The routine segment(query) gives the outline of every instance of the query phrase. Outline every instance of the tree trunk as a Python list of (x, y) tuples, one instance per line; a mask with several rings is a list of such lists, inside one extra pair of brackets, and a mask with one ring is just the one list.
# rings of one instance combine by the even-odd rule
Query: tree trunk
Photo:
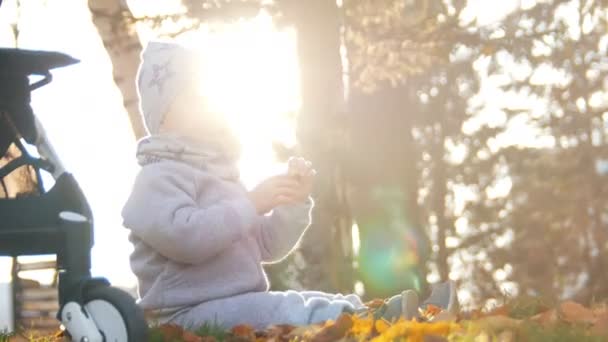
[(340, 51), (340, 13), (335, 0), (290, 1), (290, 12), (297, 31), (297, 44), (300, 61), (302, 106), (298, 122), (298, 139), (303, 155), (312, 160), (319, 173), (315, 187), (316, 208), (313, 215), (313, 225), (309, 230), (301, 248), (302, 255), (306, 262), (305, 280), (301, 282), (304, 287), (313, 287), (318, 290), (351, 292), (353, 288), (352, 277), (352, 240), (350, 234), (352, 224), (349, 216), (344, 194), (344, 180), (338, 157), (341, 141), (337, 138), (345, 127), (340, 127), (338, 117), (344, 102), (343, 84), (342, 77), (343, 72)]
[(447, 182), (446, 167), (444, 159), (444, 147), (445, 135), (443, 131), (443, 125), (439, 124), (435, 134), (435, 140), (432, 145), (431, 156), (433, 161), (432, 174), (432, 188), (433, 194), (432, 205), (432, 209), (436, 217), (436, 241), (438, 249), (436, 262), (440, 279), (442, 281), (448, 280), (449, 276), (449, 272), (448, 253), (446, 245), (446, 239), (449, 221), (446, 215), (446, 208)]
[(135, 80), (138, 68), (142, 46), (136, 31), (132, 24), (125, 19), (130, 16), (130, 11), (124, 0), (88, 0), (93, 22), (97, 29), (113, 65), (113, 78), (122, 95), (124, 107), (127, 111), (135, 138), (139, 139), (145, 135), (145, 129), (139, 111)]

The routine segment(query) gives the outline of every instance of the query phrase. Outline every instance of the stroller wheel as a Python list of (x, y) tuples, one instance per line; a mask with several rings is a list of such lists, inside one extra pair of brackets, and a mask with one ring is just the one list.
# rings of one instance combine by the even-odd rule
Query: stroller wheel
[(104, 341), (111, 342), (132, 342), (146, 341), (148, 328), (143, 313), (137, 306), (134, 300), (130, 295), (119, 289), (107, 286), (96, 286), (87, 290), (84, 295), (85, 299), (84, 307), (90, 315), (104, 338)]

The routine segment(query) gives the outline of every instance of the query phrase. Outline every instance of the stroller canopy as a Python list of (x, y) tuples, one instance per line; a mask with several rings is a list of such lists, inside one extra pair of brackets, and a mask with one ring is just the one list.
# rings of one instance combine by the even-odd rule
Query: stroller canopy
[[(0, 48), (0, 112), (9, 116), (10, 120), (18, 132), (28, 143), (33, 144), (37, 136), (34, 117), (30, 103), (30, 91), (50, 82), (51, 78), (49, 70), (74, 64), (80, 62), (68, 55), (56, 52), (37, 51)], [(4, 155), (7, 149), (16, 138), (14, 130), (4, 116), (0, 120), (0, 155)], [(30, 85), (29, 75), (41, 75), (43, 79)]]

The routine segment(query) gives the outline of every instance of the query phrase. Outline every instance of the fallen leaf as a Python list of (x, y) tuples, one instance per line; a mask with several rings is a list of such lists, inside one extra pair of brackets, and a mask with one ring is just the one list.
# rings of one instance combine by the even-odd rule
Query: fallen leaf
[(390, 326), (391, 325), (384, 320), (385, 319), (380, 319), (375, 322), (375, 330), (380, 334), (384, 333)]
[(566, 301), (559, 306), (559, 313), (561, 318), (567, 322), (572, 323), (589, 323), (591, 324), (596, 320), (592, 310), (589, 309), (578, 303), (570, 301)]
[(484, 329), (482, 330), (496, 331), (512, 329), (516, 329), (520, 326), (522, 321), (508, 317), (504, 316), (490, 316), (479, 319), (475, 323)]
[(350, 315), (342, 314), (333, 325), (323, 327), (319, 332), (312, 337), (311, 342), (324, 342), (335, 341), (345, 337), (353, 325), (353, 320)]
[(532, 317), (531, 316), (531, 320), (540, 324), (544, 326), (546, 326), (554, 324), (559, 321), (559, 318), (557, 312), (553, 309), (554, 310), (549, 310), (536, 315)]
[(374, 299), (370, 301), (363, 304), (371, 309), (376, 309), (380, 307), (385, 304), (385, 301), (381, 299)]
[(431, 315), (434, 316), (442, 311), (443, 310), (439, 307), (431, 304), (429, 304), (426, 309), (425, 311)]
[(318, 325), (313, 325), (311, 326), (300, 326), (291, 331), (288, 336), (291, 341), (291, 339), (300, 338), (310, 338), (316, 334), (316, 333), (322, 329), (322, 327)]
[(424, 341), (425, 337), (431, 335), (431, 336), (444, 337), (448, 336), (451, 332), (460, 329), (457, 324), (449, 322), (427, 323), (421, 323), (414, 320), (409, 321), (402, 318), (392, 325), (378, 336), (371, 340), (374, 342), (391, 342), (396, 340), (400, 340), (406, 337), (408, 342), (412, 341), (419, 342)]
[(456, 315), (444, 310), (443, 310), (439, 312), (440, 313), (434, 315), (429, 321), (432, 322), (437, 322), (446, 321), (455, 322), (459, 319)]
[(429, 321), (436, 315), (440, 313), (442, 310), (440, 307), (430, 304), (424, 309), (419, 308), (418, 310), (421, 316), (424, 320)]
[(278, 325), (274, 325), (270, 326), (264, 331), (260, 331), (256, 332), (256, 342), (264, 342), (262, 341), (271, 342), (281, 342), (285, 341), (285, 342), (290, 340), (290, 334), (297, 328), (291, 325), (285, 324), (280, 324)]
[(352, 317), (353, 323), (351, 330), (350, 328), (352, 334), (358, 337), (366, 337), (372, 334), (374, 327), (374, 320), (372, 315), (370, 315), (366, 318), (363, 318), (355, 316)]
[(600, 335), (607, 335), (608, 337), (608, 311), (604, 311), (603, 313), (599, 313), (596, 317), (596, 320), (591, 330), (592, 333)]
[(608, 302), (606, 302), (606, 303), (598, 305), (594, 305), (592, 309), (593, 312), (595, 316), (600, 316), (604, 314), (608, 313)]
[(326, 321), (323, 324), (324, 327), (327, 327), (335, 324), (336, 322), (334, 320), (330, 319)]
[(274, 325), (269, 327), (267, 330), (268, 335), (273, 336), (280, 336), (289, 335), (296, 327), (292, 325), (284, 324), (280, 324), (278, 325)]
[(255, 341), (256, 337), (255, 333), (255, 329), (252, 326), (244, 324), (240, 324), (242, 325), (238, 325), (234, 326), (231, 330), (231, 333), (236, 337), (242, 340)]
[[(181, 337), (182, 341), (185, 342), (203, 342), (203, 338), (189, 331), (184, 331)], [(215, 338), (212, 339), (215, 340)], [(211, 341), (206, 341), (209, 342)]]
[(158, 328), (162, 335), (164, 340), (171, 340), (181, 338), (184, 332), (184, 329), (180, 326), (176, 324), (163, 324), (158, 327)]

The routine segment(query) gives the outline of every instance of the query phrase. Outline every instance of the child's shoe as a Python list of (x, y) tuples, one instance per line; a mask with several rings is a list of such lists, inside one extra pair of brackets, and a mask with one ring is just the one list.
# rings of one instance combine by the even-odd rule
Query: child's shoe
[(395, 321), (401, 318), (405, 318), (406, 320), (410, 320), (416, 316), (418, 312), (419, 298), (416, 292), (412, 290), (405, 290), (400, 295), (396, 295), (388, 299), (383, 306), (376, 311), (374, 315), (375, 319), (383, 318), (388, 321)]
[(418, 315), (419, 299), (418, 295), (415, 291), (411, 290), (404, 290), (401, 295), (402, 299), (401, 304), (401, 316), (405, 318), (406, 320), (410, 320)]
[(433, 305), (453, 314), (457, 313), (459, 305), (457, 296), (456, 291), (456, 286), (454, 282), (450, 280), (442, 283), (432, 285), (432, 290), (430, 295), (422, 304), (420, 309), (425, 310), (428, 305)]

